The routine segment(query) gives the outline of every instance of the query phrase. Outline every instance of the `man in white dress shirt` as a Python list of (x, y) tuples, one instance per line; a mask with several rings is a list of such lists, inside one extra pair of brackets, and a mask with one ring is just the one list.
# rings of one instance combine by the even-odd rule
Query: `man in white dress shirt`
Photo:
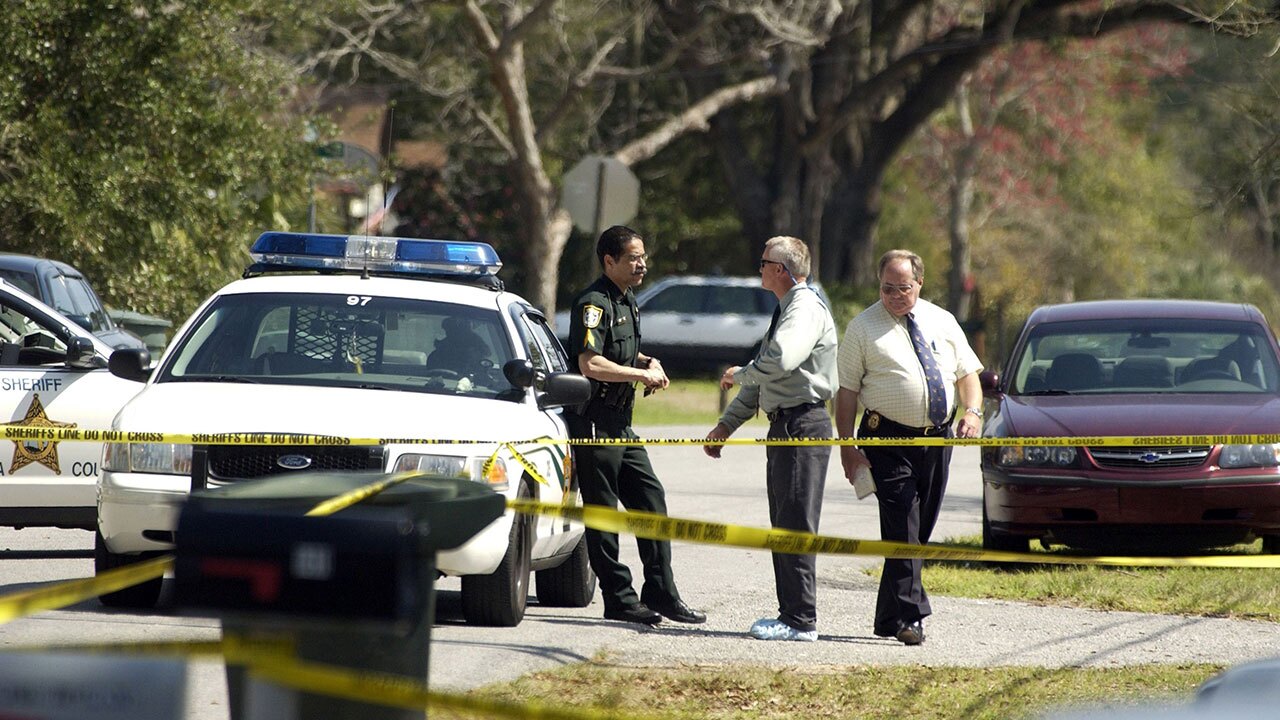
[[(952, 313), (918, 297), (924, 280), (923, 263), (917, 254), (904, 250), (888, 251), (879, 261), (880, 300), (861, 313), (848, 324), (838, 352), (839, 388), (836, 395), (836, 430), (840, 437), (907, 438), (933, 436), (972, 438), (979, 434), (982, 416), (982, 393), (977, 373), (983, 369)], [(883, 540), (920, 544), (927, 543), (938, 517), (946, 484), (951, 447), (891, 446), (866, 447), (841, 446), (841, 461), (851, 483), (861, 465), (869, 465), (875, 482)], [(885, 559), (873, 628), (877, 636), (892, 637), (909, 646), (924, 642), (923, 618), (932, 612), (920, 580), (921, 560)], [(866, 410), (855, 434), (859, 405)]]

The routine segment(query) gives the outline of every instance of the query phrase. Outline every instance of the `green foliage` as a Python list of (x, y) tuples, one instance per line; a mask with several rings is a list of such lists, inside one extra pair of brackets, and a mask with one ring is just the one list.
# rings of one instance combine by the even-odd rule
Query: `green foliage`
[(247, 259), (247, 244), (262, 228), (278, 227), (304, 203), (310, 157), (299, 122), (283, 115), (290, 73), (269, 58), (246, 49), (239, 31), (242, 13), (261, 18), (262, 8), (250, 0), (216, 0), (200, 3), (174, 3), (157, 0), (117, 3), (94, 0), (23, 0), (0, 20), (0, 42), (8, 51), (0, 56), (0, 211), (2, 249), (56, 257), (81, 267), (110, 304), (181, 320), (210, 291), (236, 275)]

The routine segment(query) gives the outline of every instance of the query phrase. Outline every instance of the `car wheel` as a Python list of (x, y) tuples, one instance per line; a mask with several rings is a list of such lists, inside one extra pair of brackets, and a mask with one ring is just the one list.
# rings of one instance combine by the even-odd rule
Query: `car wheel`
[[(103, 594), (98, 597), (101, 604), (108, 607), (147, 609), (155, 606), (161, 592), (163, 577), (157, 577), (118, 591)], [(113, 553), (107, 549), (104, 539), (99, 532), (95, 532), (95, 542), (94, 555), (95, 573), (101, 573), (150, 559), (155, 554), (144, 554), (130, 555)]]
[[(1024, 553), (1029, 552), (1030, 546), (1029, 538), (1004, 534), (994, 531), (988, 518), (984, 502), (982, 518), (982, 542), (984, 550)], [(1014, 565), (1011, 563), (999, 563), (999, 565)]]
[(536, 583), (537, 597), (540, 604), (555, 607), (587, 607), (594, 597), (597, 580), (589, 564), (585, 535), (579, 539), (571, 554), (559, 566), (536, 572)]
[(512, 523), (507, 550), (497, 569), (488, 575), (463, 575), (461, 582), (461, 601), (464, 618), (471, 625), (511, 627), (518, 625), (523, 618), (527, 604), (534, 526), (534, 517), (524, 513), (517, 513)]
[(1262, 554), (1275, 555), (1280, 554), (1280, 535), (1262, 535)]

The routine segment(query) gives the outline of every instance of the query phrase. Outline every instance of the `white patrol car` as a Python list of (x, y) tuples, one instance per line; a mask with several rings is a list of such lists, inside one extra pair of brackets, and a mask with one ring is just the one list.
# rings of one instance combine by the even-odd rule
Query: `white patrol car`
[[(0, 279), (0, 417), (0, 425), (21, 430), (25, 437), (0, 442), (0, 526), (24, 527), (43, 526), (93, 530), (96, 524), (95, 490), (103, 444), (94, 442), (61, 442), (42, 438), (40, 433), (59, 428), (101, 429), (107, 427), (120, 407), (143, 387), (141, 382), (114, 377), (106, 368), (113, 348), (49, 306), (7, 282)], [(150, 361), (144, 350), (135, 360), (145, 367)]]
[[(538, 309), (503, 289), (495, 274), (502, 265), (492, 247), (481, 243), (268, 232), (255, 242), (246, 276), (214, 293), (185, 323), (152, 373), (126, 349), (114, 357), (111, 370), (125, 377), (148, 377), (146, 387), (115, 417), (114, 431), (206, 435), (213, 441), (237, 434), (307, 434), (351, 438), (388, 438), (383, 444), (306, 446), (229, 444), (120, 443), (105, 446), (99, 496), (95, 566), (100, 572), (171, 549), (179, 507), (190, 490), (308, 470), (390, 472), (416, 470), (483, 483), (510, 498), (523, 497), (554, 503), (579, 503), (566, 444), (520, 442), (543, 438), (566, 439), (561, 407), (584, 401), (590, 393), (587, 379), (567, 371), (567, 357)], [(463, 546), (436, 558), (441, 573), (462, 576), (462, 606), (468, 623), (511, 626), (524, 616), (530, 571), (537, 571), (537, 597), (545, 605), (585, 607), (594, 595), (595, 578), (589, 569), (582, 527), (564, 520), (506, 513)], [(154, 604), (161, 588), (158, 579), (101, 597), (105, 604), (144, 607)], [(408, 444), (393, 439), (428, 439), (432, 444)]]

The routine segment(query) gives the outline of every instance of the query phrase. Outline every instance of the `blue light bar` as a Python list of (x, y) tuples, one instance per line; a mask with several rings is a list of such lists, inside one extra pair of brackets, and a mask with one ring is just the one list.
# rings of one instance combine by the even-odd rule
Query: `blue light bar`
[(406, 238), (278, 232), (265, 232), (255, 241), (250, 253), (256, 263), (278, 268), (338, 270), (363, 270), (428, 275), (495, 276), (503, 265), (493, 247), (485, 243)]

